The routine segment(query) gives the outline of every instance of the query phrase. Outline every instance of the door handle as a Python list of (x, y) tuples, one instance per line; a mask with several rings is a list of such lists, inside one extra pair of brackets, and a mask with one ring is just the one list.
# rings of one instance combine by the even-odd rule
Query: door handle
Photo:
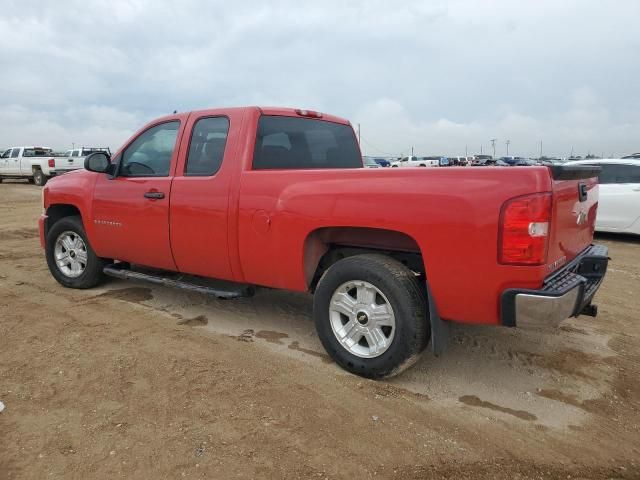
[(144, 193), (144, 197), (150, 199), (163, 199), (165, 196), (164, 192), (150, 191)]

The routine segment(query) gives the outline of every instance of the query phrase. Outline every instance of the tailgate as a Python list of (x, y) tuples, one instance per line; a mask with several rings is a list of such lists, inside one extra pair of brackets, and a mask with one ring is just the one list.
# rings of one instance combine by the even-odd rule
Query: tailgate
[(55, 167), (56, 171), (76, 170), (79, 169), (84, 168), (84, 157), (55, 157)]
[(548, 254), (548, 271), (551, 273), (572, 260), (592, 243), (598, 200), (598, 176), (600, 168), (596, 166), (576, 165), (569, 166), (557, 166), (549, 167), (552, 178), (553, 204)]

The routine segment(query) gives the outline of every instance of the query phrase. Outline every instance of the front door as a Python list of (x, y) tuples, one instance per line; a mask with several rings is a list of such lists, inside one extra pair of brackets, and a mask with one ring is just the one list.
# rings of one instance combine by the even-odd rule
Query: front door
[(118, 166), (115, 178), (100, 174), (95, 186), (93, 202), (93, 247), (100, 257), (117, 259), (140, 265), (170, 270), (176, 269), (171, 252), (169, 236), (169, 198), (177, 157), (177, 148), (187, 115), (182, 115), (168, 121), (151, 126), (138, 135), (114, 160)]
[(20, 156), (20, 152), (22, 147), (14, 147), (8, 160), (7, 168), (6, 173), (13, 175), (20, 175), (20, 163), (21, 159)]
[(640, 165), (626, 164), (601, 164), (602, 171), (600, 175), (599, 200), (597, 219), (598, 227), (615, 230), (620, 230), (628, 228), (637, 220), (639, 215), (637, 206), (640, 202)]

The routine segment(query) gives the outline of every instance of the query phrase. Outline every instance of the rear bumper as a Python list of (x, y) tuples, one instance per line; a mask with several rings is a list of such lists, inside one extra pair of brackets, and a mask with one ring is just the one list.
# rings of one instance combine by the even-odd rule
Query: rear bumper
[(543, 282), (543, 286), (540, 290), (518, 289), (508, 289), (503, 292), (501, 300), (501, 320), (503, 325), (523, 327), (556, 326), (565, 319), (585, 313), (595, 316), (597, 310), (590, 305), (593, 297), (604, 279), (608, 264), (608, 248), (601, 245), (591, 245), (565, 267), (555, 272)]

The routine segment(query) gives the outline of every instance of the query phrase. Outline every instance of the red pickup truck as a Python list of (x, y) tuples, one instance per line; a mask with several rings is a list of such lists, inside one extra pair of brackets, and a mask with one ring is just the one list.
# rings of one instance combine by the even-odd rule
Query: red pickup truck
[(250, 107), (207, 110), (173, 115), (153, 121), (136, 133), (112, 158), (101, 152), (86, 157), (84, 170), (54, 178), (43, 190), (44, 213), (39, 222), (41, 241), (51, 273), (66, 288), (91, 288), (106, 275), (138, 279), (210, 293), (226, 298), (249, 294), (258, 286), (314, 293), (314, 323), (325, 349), (340, 366), (359, 375), (378, 378), (397, 373), (411, 364), (431, 339), (435, 350), (440, 351), (448, 322), (521, 326), (554, 325), (571, 316), (597, 313), (591, 301), (604, 276), (608, 260), (606, 248), (592, 244), (598, 197), (597, 167), (501, 167), (364, 169), (355, 133), (347, 120), (307, 110)]

